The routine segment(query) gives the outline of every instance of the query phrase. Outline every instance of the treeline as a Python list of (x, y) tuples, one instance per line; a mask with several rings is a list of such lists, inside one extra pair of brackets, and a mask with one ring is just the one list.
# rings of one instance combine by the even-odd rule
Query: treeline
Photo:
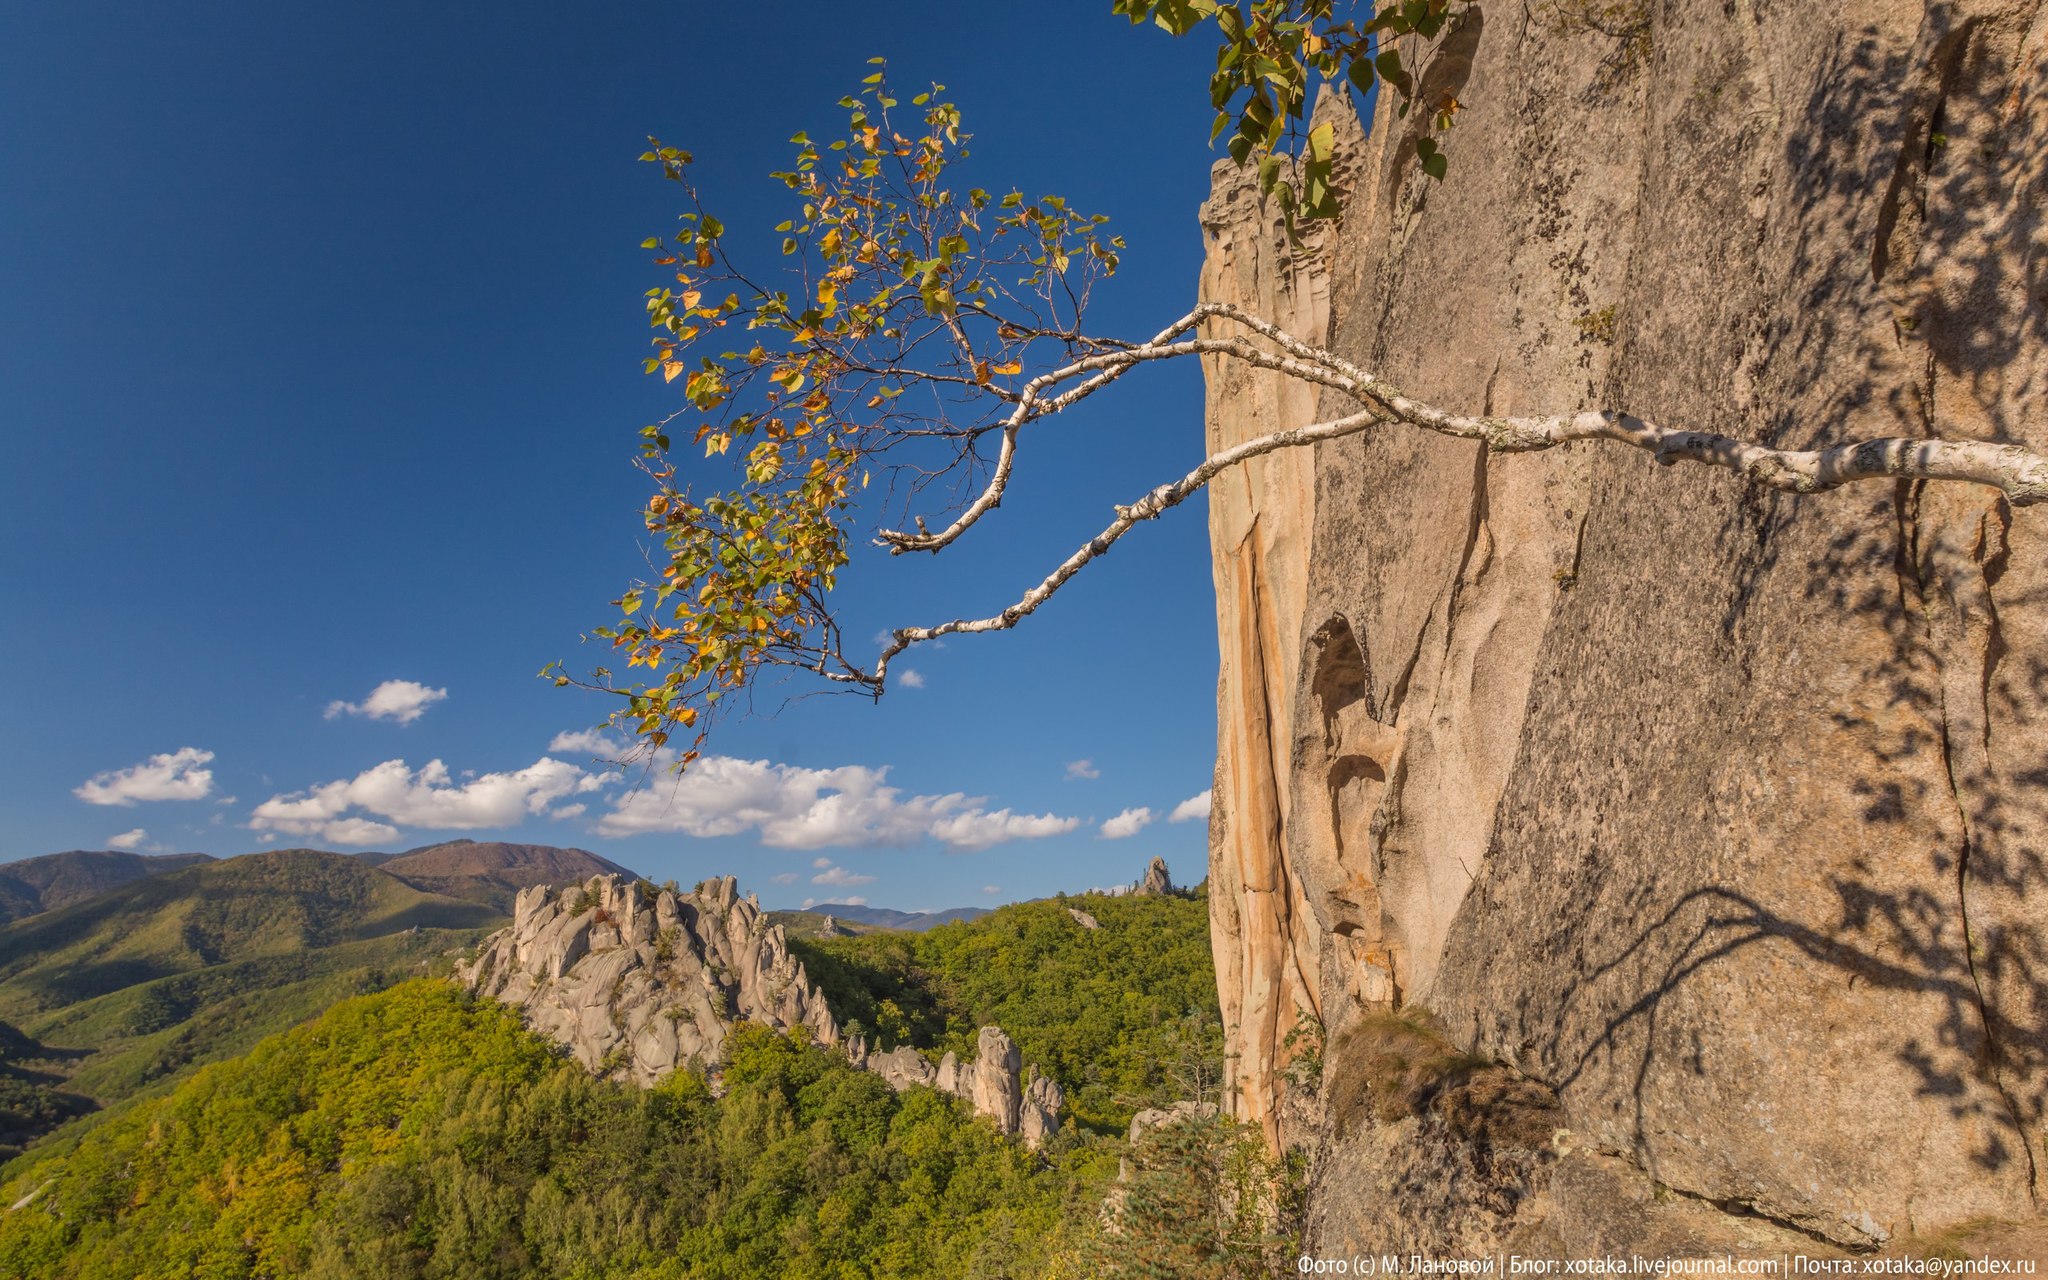
[(901, 1094), (832, 1054), (752, 1026), (737, 1028), (724, 1064), (719, 1098), (701, 1074), (681, 1071), (653, 1091), (596, 1081), (521, 1026), (514, 1012), (425, 980), (352, 1001), (89, 1132), (70, 1152), (28, 1164), (0, 1194), (28, 1203), (0, 1217), (0, 1274), (25, 1277), (465, 1277), (686, 1278), (1078, 1276), (1117, 1157), (1112, 1143), (1070, 1136), (1039, 1157), (1002, 1138), (953, 1100), (924, 1089)]
[(842, 1023), (884, 1049), (907, 1043), (936, 1056), (949, 1049), (971, 1058), (978, 1027), (998, 1024), (1015, 1039), (1026, 1063), (1052, 1074), (1066, 1091), (1070, 1119), (1099, 1133), (1122, 1133), (1137, 1109), (1213, 1095), (1220, 1082), (1223, 1046), (1209, 941), (1207, 896), (1199, 892), (1162, 896), (1084, 896), (1010, 905), (976, 921), (947, 924), (922, 933), (877, 933), (791, 943)]
[(392, 1278), (555, 1277), (577, 1280), (762, 1280), (775, 1277), (1001, 1277), (1017, 1280), (1182, 1276), (1220, 1280), (1271, 1274), (1297, 1205), (1299, 1169), (1269, 1166), (1253, 1133), (1217, 1119), (1161, 1131), (1132, 1151), (1121, 1139), (1132, 1106), (1210, 1089), (1219, 1063), (1204, 903), (1197, 898), (1088, 898), (1020, 905), (923, 935), (870, 935), (804, 948), (842, 1014), (887, 1042), (966, 1050), (978, 1025), (1004, 1025), (1030, 1061), (1062, 1080), (1078, 1118), (1040, 1153), (1004, 1138), (960, 1101), (924, 1088), (897, 1093), (835, 1052), (740, 1023), (711, 1071), (680, 1071), (650, 1090), (593, 1079), (505, 1007), (432, 979), (345, 1001), (307, 1023), (16, 1160), (1, 1196), (0, 1275), (26, 1277)]

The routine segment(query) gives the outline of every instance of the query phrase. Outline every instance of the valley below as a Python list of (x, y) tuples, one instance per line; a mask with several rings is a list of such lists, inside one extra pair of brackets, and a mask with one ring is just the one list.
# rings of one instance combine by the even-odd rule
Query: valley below
[[(576, 850), (461, 842), (391, 857), (290, 850), (131, 871), (123, 884), (0, 926), (0, 1067), (11, 1161), (0, 1175), (0, 1273), (24, 1276), (416, 1276), (1123, 1275), (1178, 1257), (1202, 1275), (1266, 1274), (1287, 1249), (1286, 1169), (1268, 1162), (1254, 1133), (1216, 1115), (1223, 1056), (1203, 892), (1167, 889), (1020, 903), (910, 930), (758, 908), (729, 877), (684, 892)], [(1244, 1189), (1226, 1216), (1213, 1210), (1228, 1167)]]

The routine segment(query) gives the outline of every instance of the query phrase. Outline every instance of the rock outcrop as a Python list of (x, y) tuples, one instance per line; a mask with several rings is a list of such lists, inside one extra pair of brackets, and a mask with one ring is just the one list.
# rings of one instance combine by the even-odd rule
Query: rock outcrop
[(785, 1030), (806, 1028), (817, 1043), (837, 1044), (840, 1032), (823, 998), (788, 951), (781, 927), (767, 924), (756, 901), (738, 896), (734, 877), (709, 880), (687, 894), (649, 890), (642, 882), (604, 874), (567, 890), (538, 886), (519, 891), (512, 925), (491, 937), (458, 977), (473, 990), (521, 1008), (533, 1029), (561, 1042), (589, 1070), (646, 1085), (685, 1063), (715, 1061), (732, 1021), (742, 1019)]
[(1043, 1145), (1061, 1126), (1064, 1104), (1063, 1090), (1047, 1076), (1037, 1075), (1024, 1085), (1020, 1051), (1008, 1035), (990, 1025), (979, 1030), (975, 1059), (963, 1064), (951, 1050), (935, 1065), (911, 1046), (901, 1046), (886, 1052), (870, 1052), (858, 1037), (849, 1047), (849, 1060), (880, 1075), (898, 1092), (918, 1085), (965, 1099), (977, 1114), (988, 1117), (1005, 1136), (1018, 1136), (1033, 1150)]
[[(1527, 455), (1395, 427), (1250, 463), (1210, 489), (1222, 662), (1209, 880), (1236, 1113), (1319, 1150), (1312, 1248), (1372, 1254), (1393, 1240), (1455, 1253), (1498, 1241), (1731, 1243), (1756, 1224), (1851, 1246), (2038, 1212), (2048, 1074), (2047, 752), (2048, 521), (1980, 487), (1899, 483), (1797, 497), (1602, 444)], [(2048, 447), (2040, 403), (2048, 384), (2048, 9), (2035, 0), (1767, 5), (1745, 0), (1656, 0), (1644, 48), (1571, 21), (1564, 6), (1479, 3), (1429, 48), (1404, 53), (1423, 101), (1460, 100), (1445, 181), (1420, 175), (1412, 142), (1425, 112), (1348, 131), (1343, 224), (1291, 250), (1245, 174), (1221, 165), (1207, 206), (1203, 297), (1239, 302), (1435, 403), (1497, 415), (1608, 406), (1785, 447), (1935, 433)], [(1326, 1109), (1359, 1066), (1333, 1050), (1320, 1081), (1291, 1085), (1289, 1031), (1320, 1026), (1333, 1045), (1364, 1018), (1421, 1005), (1463, 1050), (1553, 1092), (1569, 1138), (1510, 1159), (1430, 1110), (1338, 1131)], [(1210, 445), (1333, 416), (1311, 388), (1210, 362)]]
[[(715, 1064), (733, 1023), (742, 1019), (789, 1032), (802, 1027), (816, 1044), (839, 1045), (842, 1035), (822, 993), (811, 984), (803, 965), (789, 954), (783, 928), (769, 923), (753, 897), (741, 898), (732, 876), (706, 881), (685, 895), (619, 876), (601, 875), (566, 890), (537, 886), (518, 893), (512, 925), (491, 936), (456, 976), (473, 991), (519, 1007), (531, 1028), (565, 1045), (578, 1062), (595, 1073), (648, 1086), (680, 1066)], [(1020, 1053), (1009, 1036), (996, 1027), (983, 1027), (974, 1061), (963, 1064), (949, 1051), (936, 1067), (912, 1046), (872, 1053), (858, 1035), (843, 1045), (852, 1065), (879, 1074), (897, 1091), (921, 1084), (961, 1098), (1008, 1136), (1017, 1136), (1036, 1149), (1061, 1126), (1064, 1098), (1057, 1084), (1040, 1075), (1025, 1087)]]
[(1164, 896), (1173, 893), (1174, 889), (1165, 860), (1155, 856), (1150, 861), (1144, 874), (1132, 890), (1133, 894), (1139, 896)]

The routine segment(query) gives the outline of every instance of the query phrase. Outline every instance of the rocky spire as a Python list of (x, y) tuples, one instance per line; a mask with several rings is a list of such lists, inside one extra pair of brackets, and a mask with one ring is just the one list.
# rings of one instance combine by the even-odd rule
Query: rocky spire
[[(838, 1045), (841, 1030), (800, 962), (790, 955), (782, 926), (769, 924), (754, 897), (740, 897), (733, 876), (708, 880), (686, 895), (611, 874), (563, 890), (536, 885), (517, 894), (512, 924), (487, 939), (474, 959), (458, 968), (458, 978), (471, 990), (519, 1008), (532, 1029), (564, 1044), (584, 1067), (599, 1075), (649, 1085), (680, 1066), (716, 1062), (733, 1022), (745, 1020), (782, 1030), (806, 1029), (815, 1043)], [(1021, 1055), (1009, 1036), (994, 1026), (981, 1028), (975, 1061), (963, 1064), (950, 1051), (936, 1067), (911, 1046), (872, 1053), (864, 1037), (854, 1035), (843, 1047), (851, 1065), (880, 1074), (898, 1091), (920, 1084), (962, 1098), (1004, 1132), (1036, 1147), (1059, 1128), (1064, 1099), (1057, 1085), (1042, 1075), (1023, 1088)]]

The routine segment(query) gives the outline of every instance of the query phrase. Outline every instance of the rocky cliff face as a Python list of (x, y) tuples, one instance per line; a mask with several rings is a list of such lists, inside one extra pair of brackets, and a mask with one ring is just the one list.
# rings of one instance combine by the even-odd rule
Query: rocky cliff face
[[(746, 1020), (789, 1032), (803, 1027), (815, 1044), (841, 1045), (840, 1028), (801, 964), (789, 954), (782, 926), (769, 923), (753, 897), (741, 898), (732, 876), (706, 881), (687, 894), (650, 890), (642, 881), (602, 874), (564, 890), (539, 885), (518, 892), (512, 925), (491, 936), (456, 976), (471, 990), (518, 1007), (533, 1030), (563, 1043), (586, 1070), (648, 1086), (682, 1065), (714, 1065), (734, 1021)], [(898, 1090), (922, 1084), (961, 1097), (1004, 1132), (1037, 1147), (1060, 1127), (1064, 1097), (1056, 1084), (1042, 1075), (1024, 1084), (1020, 1051), (999, 1027), (983, 1027), (975, 1061), (963, 1064), (950, 1052), (935, 1068), (911, 1046), (872, 1055), (859, 1037), (843, 1047), (854, 1066), (876, 1071)]]
[[(1211, 490), (1222, 657), (1210, 884), (1218, 967), (1240, 1115), (1320, 1150), (1315, 1233), (1330, 1247), (1548, 1240), (1556, 1247), (1749, 1247), (1778, 1230), (1861, 1248), (1973, 1219), (2037, 1214), (2048, 1062), (2048, 899), (2043, 893), (2048, 743), (2048, 523), (1976, 488), (1899, 484), (1795, 498), (1602, 445), (1525, 456), (1396, 428), (1257, 463)], [(1335, 234), (1290, 251), (1242, 176), (1223, 166), (1208, 206), (1204, 296), (1245, 304), (1423, 396), (1463, 410), (1506, 413), (1607, 406), (1782, 446), (1929, 433), (2048, 445), (2048, 235), (2041, 224), (2048, 118), (2048, 11), (2038, 0), (1768, 4), (1755, 0), (1646, 0), (1647, 48), (1581, 26), (1540, 2), (1477, 5), (1420, 60), (1423, 98), (1463, 101), (1447, 182), (1418, 174), (1406, 120), (1350, 137), (1347, 215)], [(1426, 1009), (1452, 1049), (1510, 1072), (1513, 1089), (1449, 1071), (1433, 1085), (1373, 1083), (1373, 1020)], [(1307, 389), (1211, 366), (1210, 444), (1332, 415)], [(1290, 1086), (1288, 1031), (1322, 1026), (1323, 1077)], [(1336, 1105), (1375, 1087), (1397, 1105)]]
[(459, 976), (474, 991), (520, 1007), (533, 1029), (563, 1043), (587, 1069), (647, 1085), (685, 1063), (715, 1061), (734, 1018), (785, 1030), (804, 1027), (819, 1044), (837, 1044), (840, 1033), (822, 996), (812, 987), (801, 964), (789, 956), (781, 927), (767, 925), (752, 898), (739, 898), (733, 877), (707, 881), (688, 894), (648, 893), (638, 881), (606, 875), (565, 891), (539, 885), (519, 892), (512, 925), (492, 936)]

